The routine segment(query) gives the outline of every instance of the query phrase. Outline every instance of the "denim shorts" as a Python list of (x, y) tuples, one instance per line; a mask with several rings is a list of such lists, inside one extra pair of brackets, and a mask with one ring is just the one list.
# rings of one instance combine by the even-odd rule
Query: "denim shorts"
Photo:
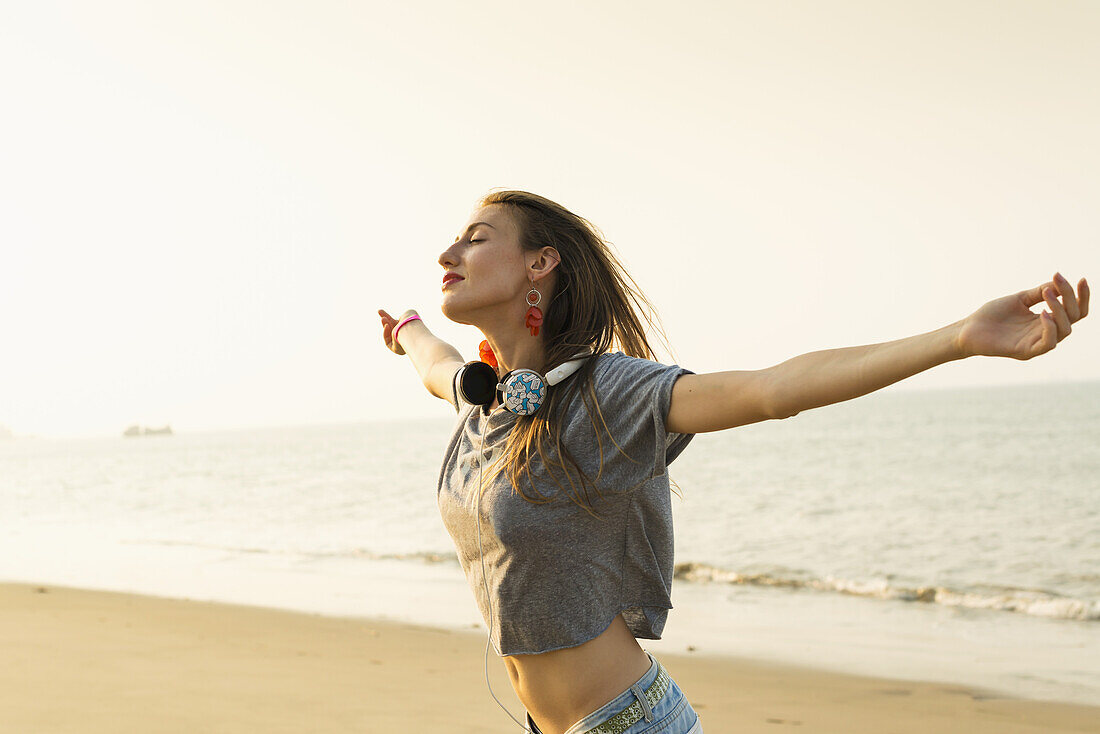
[[(637, 681), (615, 698), (597, 710), (587, 715), (570, 727), (564, 734), (606, 734), (702, 734), (703, 730), (698, 716), (679, 687), (652, 655), (645, 651), (651, 662), (649, 670)], [(542, 734), (527, 713), (527, 731), (531, 734)], [(623, 721), (634, 717), (639, 711), (642, 717), (624, 729)]]

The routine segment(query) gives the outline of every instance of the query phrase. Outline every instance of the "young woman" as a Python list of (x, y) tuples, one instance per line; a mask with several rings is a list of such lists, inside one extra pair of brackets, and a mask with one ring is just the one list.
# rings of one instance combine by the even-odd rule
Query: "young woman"
[[(480, 356), (490, 367), (466, 362), (456, 349), (434, 336), (412, 309), (398, 320), (379, 309), (386, 346), (399, 355), (408, 354), (429, 392), (452, 403), (460, 415), (444, 458), (437, 495), (441, 514), (515, 691), (527, 712), (526, 730), (548, 734), (592, 732), (694, 734), (703, 731), (698, 716), (660, 663), (640, 646), (636, 639), (659, 639), (671, 604), (672, 530), (668, 466), (696, 434), (795, 415), (801, 411), (855, 398), (945, 362), (981, 354), (1026, 360), (1053, 349), (1088, 312), (1089, 289), (1082, 278), (1077, 291), (1059, 274), (1038, 286), (988, 302), (966, 318), (930, 332), (895, 341), (802, 354), (768, 369), (701, 374), (655, 362), (636, 306), (653, 311), (592, 224), (550, 200), (524, 191), (496, 191), (484, 197), (455, 241), (437, 260), (444, 269), (442, 311), (452, 322), (476, 326), (485, 336)], [(488, 376), (478, 397), (477, 370)], [(1049, 310), (1037, 315), (1029, 309), (1042, 301)]]

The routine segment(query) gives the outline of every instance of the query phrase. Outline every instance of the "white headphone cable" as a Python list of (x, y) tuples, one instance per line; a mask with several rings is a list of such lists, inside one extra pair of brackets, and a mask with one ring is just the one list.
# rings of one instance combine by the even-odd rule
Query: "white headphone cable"
[(476, 504), (475, 517), (477, 525), (477, 535), (481, 566), (483, 584), (486, 595), (486, 600), (489, 610), (489, 627), (487, 641), (484, 656), (484, 667), (486, 683), (491, 696), (502, 710), (518, 725), (526, 732), (530, 731), (525, 723), (520, 723), (496, 697), (492, 690), (488, 674), (488, 654), (493, 627), (493, 620), (492, 605), (485, 568), (481, 537), (481, 526), (480, 501), (482, 492), (483, 460), (484, 433), (481, 433), (478, 452), (479, 474), (478, 494)]

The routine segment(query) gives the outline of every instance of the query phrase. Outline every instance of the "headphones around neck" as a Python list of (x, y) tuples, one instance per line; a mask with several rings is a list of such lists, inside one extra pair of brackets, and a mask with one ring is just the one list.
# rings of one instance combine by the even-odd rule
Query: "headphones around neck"
[(458, 395), (468, 404), (481, 405), (486, 412), (496, 398), (506, 411), (519, 415), (532, 415), (545, 402), (547, 387), (559, 384), (579, 369), (593, 355), (590, 349), (575, 355), (573, 359), (549, 371), (544, 377), (534, 370), (523, 368), (511, 370), (498, 381), (496, 370), (484, 361), (470, 361), (458, 370), (456, 379)]

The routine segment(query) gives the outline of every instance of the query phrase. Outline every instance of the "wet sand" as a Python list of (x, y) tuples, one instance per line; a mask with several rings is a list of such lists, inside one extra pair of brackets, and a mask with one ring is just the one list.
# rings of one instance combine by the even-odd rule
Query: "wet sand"
[[(320, 616), (262, 608), (23, 584), (0, 584), (0, 721), (7, 732), (96, 734), (123, 731), (229, 734), (262, 732), (476, 732), (519, 731), (489, 696), (483, 675), (484, 630), (454, 631), (391, 622)], [(959, 685), (865, 677), (717, 656), (658, 654), (700, 715), (706, 732), (927, 733), (1100, 732), (1100, 707), (1015, 699)], [(523, 711), (510, 688), (501, 661), (490, 650), (489, 673), (497, 697), (522, 721)]]

